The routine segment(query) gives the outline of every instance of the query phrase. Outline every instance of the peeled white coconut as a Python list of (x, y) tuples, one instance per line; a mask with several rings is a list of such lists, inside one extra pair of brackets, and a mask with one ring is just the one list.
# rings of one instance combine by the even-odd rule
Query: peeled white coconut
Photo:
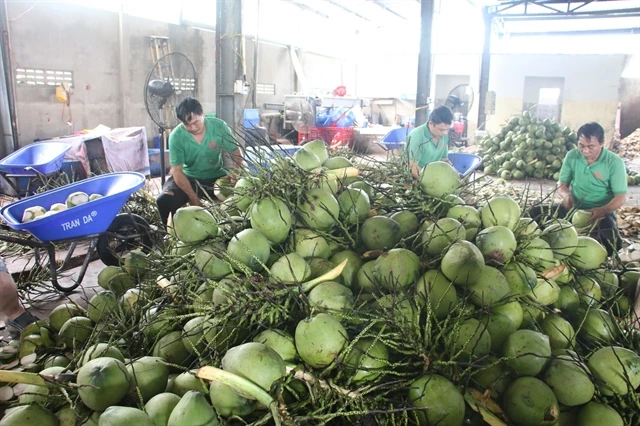
[(58, 213), (58, 211), (50, 211), (52, 210), (48, 211), (44, 214), (40, 216), (39, 216), (34, 220), (38, 220), (44, 218), (45, 218), (54, 214)]
[(66, 210), (67, 208), (66, 204), (60, 203), (55, 203), (50, 207), (49, 211), (55, 213)]
[(25, 223), (30, 222), (42, 216), (47, 213), (47, 210), (40, 206), (35, 206), (27, 208), (24, 212), (22, 219), (22, 223)]
[(89, 202), (89, 197), (86, 193), (82, 192), (77, 192), (70, 194), (66, 201), (66, 204), (67, 208), (70, 208), (84, 204), (88, 202)]
[(104, 197), (100, 194), (94, 193), (89, 196), (89, 201), (93, 201), (99, 199)]

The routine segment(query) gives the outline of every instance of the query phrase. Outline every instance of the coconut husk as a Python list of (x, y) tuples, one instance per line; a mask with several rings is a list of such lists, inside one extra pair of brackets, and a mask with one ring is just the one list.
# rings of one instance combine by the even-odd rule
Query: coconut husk
[(640, 238), (640, 207), (623, 207), (617, 211), (617, 224), (622, 237), (638, 241)]
[(640, 157), (640, 129), (636, 129), (634, 132), (625, 138), (618, 141), (614, 141), (612, 149), (619, 154), (619, 156), (623, 157), (627, 159), (632, 160)]

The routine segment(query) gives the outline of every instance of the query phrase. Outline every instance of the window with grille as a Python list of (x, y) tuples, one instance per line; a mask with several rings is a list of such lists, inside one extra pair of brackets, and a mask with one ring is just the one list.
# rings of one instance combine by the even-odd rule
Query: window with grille
[(26, 68), (17, 68), (15, 73), (16, 83), (19, 85), (42, 86), (56, 86), (62, 83), (66, 83), (70, 86), (73, 86), (73, 71), (57, 70), (49, 70)]
[(274, 84), (272, 84), (258, 83), (256, 86), (256, 90), (258, 94), (273, 95), (277, 94), (276, 93), (276, 88)]

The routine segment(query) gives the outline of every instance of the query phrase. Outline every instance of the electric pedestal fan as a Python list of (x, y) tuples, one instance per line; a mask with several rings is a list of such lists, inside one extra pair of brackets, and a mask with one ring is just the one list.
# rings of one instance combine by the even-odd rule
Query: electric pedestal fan
[(160, 158), (161, 180), (163, 186), (165, 181), (165, 168), (164, 147), (166, 131), (175, 128), (180, 122), (176, 115), (176, 106), (184, 99), (188, 97), (197, 98), (197, 76), (193, 63), (184, 55), (180, 53), (170, 53), (158, 59), (147, 76), (144, 92), (144, 99), (147, 112), (158, 128), (161, 141), (160, 146)]

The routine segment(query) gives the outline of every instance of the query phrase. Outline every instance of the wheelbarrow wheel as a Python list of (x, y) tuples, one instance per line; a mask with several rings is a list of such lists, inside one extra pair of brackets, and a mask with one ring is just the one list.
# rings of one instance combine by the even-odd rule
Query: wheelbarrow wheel
[(99, 236), (96, 249), (100, 259), (106, 266), (120, 266), (120, 257), (128, 251), (135, 249), (141, 249), (146, 252), (152, 248), (153, 244), (150, 227), (146, 220), (136, 214), (126, 213), (121, 213), (115, 217), (108, 230)]

